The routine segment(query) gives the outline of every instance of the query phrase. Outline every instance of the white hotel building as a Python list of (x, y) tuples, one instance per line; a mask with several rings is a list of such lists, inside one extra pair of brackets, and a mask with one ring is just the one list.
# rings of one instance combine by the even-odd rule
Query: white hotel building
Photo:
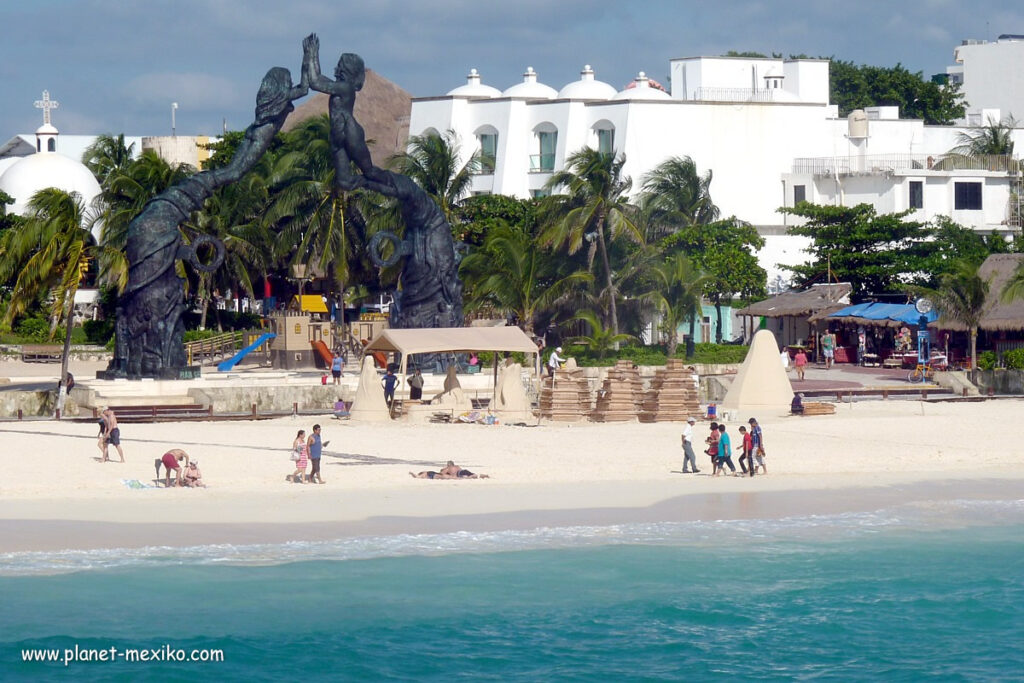
[[(563, 168), (566, 157), (585, 146), (626, 155), (624, 173), (633, 179), (633, 191), (638, 193), (642, 176), (668, 157), (686, 155), (694, 160), (700, 172), (713, 171), (712, 197), (724, 216), (734, 215), (755, 225), (768, 243), (759, 256), (771, 283), (781, 264), (803, 263), (805, 239), (784, 234), (794, 219), (776, 211), (801, 199), (820, 204), (872, 204), (880, 213), (914, 209), (911, 218), (926, 221), (942, 214), (984, 233), (1012, 231), (1017, 215), (1010, 199), (1019, 177), (1004, 169), (949, 170), (937, 161), (956, 144), (961, 128), (925, 125), (921, 120), (899, 120), (897, 107), (874, 107), (840, 119), (836, 105), (829, 104), (828, 61), (694, 56), (670, 61), (671, 86), (666, 93), (641, 74), (621, 92), (597, 79), (588, 66), (579, 79), (557, 90), (541, 83), (533, 70), (528, 68), (523, 81), (502, 91), (484, 84), (474, 69), (465, 84), (442, 96), (413, 99), (410, 134), (455, 130), (459, 137), (464, 158), (480, 150), (494, 162), (474, 178), (472, 192), (538, 197), (552, 172)], [(998, 121), (999, 111), (988, 111)]]

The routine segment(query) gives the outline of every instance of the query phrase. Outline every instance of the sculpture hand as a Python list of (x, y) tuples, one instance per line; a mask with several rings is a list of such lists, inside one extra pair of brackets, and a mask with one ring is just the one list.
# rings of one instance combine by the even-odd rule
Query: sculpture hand
[(311, 56), (318, 59), (319, 45), (319, 37), (313, 32), (303, 40), (304, 59), (309, 59)]

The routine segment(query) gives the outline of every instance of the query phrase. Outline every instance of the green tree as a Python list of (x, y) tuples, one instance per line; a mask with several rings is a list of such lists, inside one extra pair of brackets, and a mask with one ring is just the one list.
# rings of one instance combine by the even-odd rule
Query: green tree
[(115, 135), (99, 135), (94, 142), (86, 148), (83, 154), (82, 161), (97, 179), (103, 189), (109, 188), (112, 179), (125, 172), (134, 160), (134, 143), (126, 144), (124, 134)]
[(667, 234), (681, 227), (711, 223), (719, 218), (720, 212), (712, 200), (710, 193), (712, 174), (710, 170), (702, 176), (698, 173), (696, 165), (689, 156), (676, 156), (663, 162), (643, 176), (641, 202), (650, 223), (659, 235)]
[(823, 206), (803, 202), (794, 207), (784, 207), (779, 211), (807, 219), (805, 225), (789, 227), (788, 234), (809, 237), (813, 242), (806, 250), (810, 255), (810, 261), (791, 267), (797, 283), (802, 286), (827, 281), (830, 268), (832, 281), (850, 281), (855, 298), (862, 299), (866, 296), (903, 291), (907, 283), (926, 284), (931, 280), (927, 269), (936, 245), (928, 239), (932, 233), (930, 227), (921, 222), (905, 220), (910, 211), (879, 215), (871, 205), (861, 204), (853, 207)]
[(635, 221), (637, 209), (627, 201), (632, 182), (621, 173), (626, 158), (602, 153), (586, 146), (567, 157), (564, 170), (554, 173), (545, 186), (549, 190), (565, 189), (567, 194), (548, 197), (548, 223), (542, 234), (542, 244), (566, 248), (571, 255), (578, 252), (586, 239), (594, 244), (601, 260), (609, 305), (610, 326), (614, 334), (620, 333), (617, 309), (617, 292), (614, 273), (609, 257), (609, 243), (621, 236), (642, 244), (643, 239)]
[(939, 322), (950, 321), (957, 323), (968, 329), (970, 337), (972, 381), (977, 367), (977, 333), (989, 289), (989, 283), (979, 275), (980, 262), (961, 261), (940, 277), (938, 287), (934, 288), (915, 288), (915, 291), (931, 298), (940, 315)]
[(503, 225), (488, 233), (483, 247), (470, 253), (461, 263), (460, 272), (472, 294), (467, 306), (470, 311), (483, 305), (492, 305), (505, 314), (514, 314), (525, 331), (532, 336), (538, 313), (547, 309), (575, 287), (584, 285), (593, 279), (586, 271), (577, 271), (563, 277), (558, 274), (558, 259), (540, 248), (531, 236), (519, 228)]
[(684, 320), (690, 320), (690, 337), (691, 343), (687, 345), (687, 357), (693, 357), (693, 337), (695, 330), (695, 321), (700, 316), (702, 295), (708, 279), (682, 251), (677, 251), (652, 270), (656, 277), (657, 287), (646, 296), (661, 314), (663, 319), (663, 325), (668, 337), (667, 354), (669, 358), (674, 357), (678, 343), (678, 329)]
[(517, 227), (530, 234), (535, 234), (537, 225), (537, 201), (532, 199), (521, 199), (505, 195), (491, 194), (468, 197), (459, 204), (455, 212), (456, 222), (452, 226), (456, 239), (475, 247), (482, 245), (487, 234), (501, 225)]
[(929, 125), (948, 125), (965, 115), (965, 104), (957, 84), (941, 85), (924, 80), (921, 72), (912, 73), (898, 63), (895, 67), (857, 66), (852, 62), (840, 60), (832, 57), (830, 61), (830, 102), (839, 106), (840, 115), (845, 116), (855, 109), (860, 109), (871, 106), (899, 106), (901, 118), (923, 119)]
[(62, 319), (65, 323), (65, 336), (62, 356), (61, 381), (66, 385), (73, 321), (74, 296), (85, 277), (96, 251), (89, 228), (92, 222), (80, 194), (48, 187), (36, 193), (29, 202), (27, 220), (19, 229), (5, 233), (0, 244), (0, 281), (7, 280), (16, 274), (16, 280), (2, 324), (9, 328), (15, 318), (43, 296), (50, 302), (51, 337)]
[(586, 345), (592, 353), (599, 359), (603, 359), (608, 352), (617, 349), (620, 344), (637, 340), (633, 335), (622, 333), (616, 333), (611, 329), (604, 326), (600, 318), (593, 310), (580, 310), (572, 319), (585, 322), (589, 328), (589, 334), (576, 336), (570, 339), (570, 343)]
[(989, 118), (984, 126), (973, 132), (962, 132), (958, 134), (957, 145), (950, 150), (950, 154), (972, 157), (993, 156), (1012, 156), (1014, 152), (1014, 145), (1013, 134), (1018, 122), (1010, 115), (999, 122)]
[(460, 147), (456, 131), (450, 130), (442, 135), (434, 133), (410, 137), (407, 151), (391, 159), (391, 165), (396, 171), (413, 179), (440, 207), (450, 225), (456, 224), (454, 212), (460, 201), (468, 194), (472, 181), (473, 174), (479, 166), (479, 158), (475, 154), (465, 164), (459, 165)]

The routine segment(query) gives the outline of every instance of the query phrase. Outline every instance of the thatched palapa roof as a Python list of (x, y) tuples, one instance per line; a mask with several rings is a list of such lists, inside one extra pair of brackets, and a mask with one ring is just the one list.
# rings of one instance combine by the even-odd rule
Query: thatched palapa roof
[[(355, 116), (364, 129), (374, 165), (383, 167), (391, 157), (405, 151), (408, 137), (411, 108), (411, 95), (399, 86), (367, 68), (364, 86), (357, 96), (354, 110)], [(317, 116), (328, 114), (328, 95), (321, 93), (311, 93), (311, 97), (299, 104), (286, 120), (282, 130), (287, 132), (297, 127), (302, 121)]]
[[(1003, 303), (1001, 299), (1003, 289), (1010, 277), (1024, 262), (1024, 254), (994, 254), (989, 256), (979, 268), (979, 276), (989, 284), (989, 289), (982, 315), (979, 324), (979, 329), (991, 331), (1012, 330), (1019, 331), (1024, 330), (1024, 299), (1019, 298), (1009, 303)], [(962, 331), (968, 329), (961, 323), (940, 317), (939, 321), (930, 326), (945, 330)]]
[(774, 317), (805, 316), (813, 314), (817, 317), (847, 306), (852, 288), (849, 283), (835, 283), (831, 284), (816, 284), (805, 290), (784, 292), (736, 311), (736, 315)]

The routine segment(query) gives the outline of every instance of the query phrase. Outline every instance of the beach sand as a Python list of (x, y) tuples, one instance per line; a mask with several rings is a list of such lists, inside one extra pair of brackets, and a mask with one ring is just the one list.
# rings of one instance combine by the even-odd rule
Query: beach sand
[[(0, 494), (0, 552), (87, 548), (322, 540), (350, 536), (597, 525), (637, 522), (777, 517), (875, 509), (902, 502), (941, 499), (1020, 498), (1024, 476), (1024, 444), (999, 435), (1020, 418), (1022, 401), (1006, 400), (974, 403), (925, 403), (917, 401), (874, 401), (840, 405), (836, 415), (803, 418), (757, 414), (764, 430), (769, 476), (711, 478), (708, 457), (698, 453), (699, 475), (681, 473), (680, 424), (560, 424), (535, 427), (452, 425), (361, 424), (322, 416), (247, 422), (194, 422), (121, 425), (127, 463), (99, 463), (95, 424), (46, 421), (0, 423), (4, 447)], [(154, 459), (176, 446), (199, 460), (208, 489), (128, 488), (122, 479), (154, 485)], [(290, 484), (284, 478), (294, 469), (287, 452), (298, 429), (309, 431), (315, 421), (323, 425), (325, 485)], [(448, 481), (412, 479), (407, 472), (441, 468), (448, 458), (491, 479)], [(709, 423), (695, 426), (700, 447)], [(738, 422), (727, 426), (736, 445)]]

